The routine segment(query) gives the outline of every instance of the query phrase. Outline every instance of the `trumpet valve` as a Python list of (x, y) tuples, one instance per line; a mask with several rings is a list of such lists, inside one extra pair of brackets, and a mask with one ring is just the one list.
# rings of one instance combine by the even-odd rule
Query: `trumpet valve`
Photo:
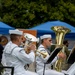
[(38, 50), (35, 52), (37, 52), (36, 55), (38, 56), (42, 56), (43, 58), (47, 58), (45, 57), (49, 54), (46, 52), (42, 52)]

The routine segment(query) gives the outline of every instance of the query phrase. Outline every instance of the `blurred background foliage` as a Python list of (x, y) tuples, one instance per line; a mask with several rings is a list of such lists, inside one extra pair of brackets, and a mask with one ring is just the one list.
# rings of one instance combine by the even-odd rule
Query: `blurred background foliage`
[(68, 23), (72, 25), (73, 26), (75, 26), (75, 0), (0, 0), (0, 21), (4, 22), (8, 24), (13, 27), (17, 28), (21, 28), (25, 29), (30, 28), (39, 24), (49, 21), (60, 20)]

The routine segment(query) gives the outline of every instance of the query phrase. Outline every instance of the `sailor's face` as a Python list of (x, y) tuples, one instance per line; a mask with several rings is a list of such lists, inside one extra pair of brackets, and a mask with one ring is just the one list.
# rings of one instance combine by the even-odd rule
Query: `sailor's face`
[(22, 40), (22, 36), (19, 36), (18, 39), (18, 44), (20, 47)]
[(51, 38), (47, 38), (49, 39), (46, 39), (46, 46), (49, 47), (50, 47), (52, 43), (52, 39)]

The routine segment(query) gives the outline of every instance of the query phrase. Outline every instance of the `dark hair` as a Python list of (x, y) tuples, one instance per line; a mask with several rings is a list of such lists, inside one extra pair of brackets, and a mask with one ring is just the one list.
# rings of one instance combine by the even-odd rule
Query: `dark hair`
[(12, 34), (10, 36), (10, 40), (13, 41), (13, 40), (17, 40), (17, 37), (20, 37), (20, 35)]
[(64, 44), (68, 43), (68, 40), (64, 40), (63, 43)]

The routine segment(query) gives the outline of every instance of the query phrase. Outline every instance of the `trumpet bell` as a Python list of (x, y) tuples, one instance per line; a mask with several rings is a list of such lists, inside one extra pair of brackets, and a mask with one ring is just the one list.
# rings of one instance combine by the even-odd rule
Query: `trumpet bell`
[(32, 51), (31, 50), (27, 48), (30, 44), (34, 42), (35, 43), (36, 43), (38, 39), (33, 35), (28, 33), (24, 33), (24, 37), (26, 38), (25, 45), (24, 47), (27, 54), (28, 54)]
[(24, 33), (24, 38), (25, 36), (26, 40), (33, 42), (37, 42), (39, 40), (33, 35), (28, 33)]

